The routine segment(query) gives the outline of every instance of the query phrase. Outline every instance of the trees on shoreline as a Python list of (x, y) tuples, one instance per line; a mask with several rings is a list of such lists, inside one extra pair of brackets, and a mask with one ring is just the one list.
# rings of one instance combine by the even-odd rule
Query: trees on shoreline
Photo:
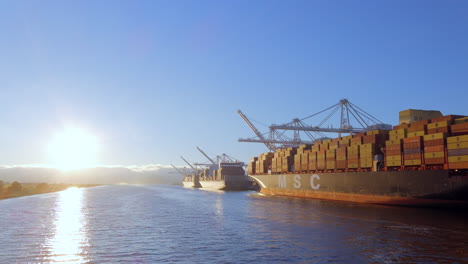
[(96, 185), (87, 185), (65, 184), (59, 184), (37, 183), (20, 183), (16, 181), (12, 183), (7, 183), (1, 180), (0, 181), (0, 199), (12, 198), (31, 195), (45, 193), (55, 192), (65, 190), (71, 187), (90, 187)]

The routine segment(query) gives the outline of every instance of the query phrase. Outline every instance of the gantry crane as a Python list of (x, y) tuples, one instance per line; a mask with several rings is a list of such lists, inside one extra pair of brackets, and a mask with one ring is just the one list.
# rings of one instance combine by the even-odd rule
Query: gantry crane
[[(302, 144), (309, 143), (313, 143), (308, 141), (302, 141), (299, 136), (299, 132), (294, 132), (293, 140), (286, 136), (284, 132), (281, 133), (274, 129), (270, 127), (269, 135), (266, 137), (265, 135), (269, 132), (262, 134), (258, 130), (242, 112), (241, 110), (238, 110), (238, 113), (241, 117), (248, 125), (255, 134), (256, 134), (257, 138), (239, 138), (238, 141), (241, 142), (248, 142), (261, 143), (265, 144), (267, 148), (271, 151), (275, 151), (279, 148), (287, 146), (296, 146)], [(277, 146), (276, 144), (280, 144), (282, 146)]]
[[(338, 138), (343, 133), (353, 134), (375, 129), (391, 130), (392, 126), (382, 122), (357, 106), (353, 104), (346, 99), (342, 99), (338, 103), (327, 108), (319, 112), (301, 119), (297, 118), (288, 123), (280, 125), (273, 124), (269, 128), (269, 136), (267, 139), (263, 134), (259, 132), (246, 116), (238, 109), (238, 113), (254, 132), (258, 138), (244, 139), (239, 139), (238, 142), (249, 142), (264, 143), (270, 151), (274, 151), (279, 148), (276, 144), (281, 144), (283, 147), (288, 146), (297, 146), (301, 144), (310, 144), (318, 140), (329, 138), (323, 133), (338, 133)], [(340, 123), (339, 128), (327, 127), (323, 126), (337, 111), (340, 111)], [(327, 115), (318, 125), (312, 126), (306, 124), (304, 120), (327, 112), (330, 111)], [(293, 139), (289, 139), (285, 134), (286, 131), (293, 131), (294, 134)], [(299, 131), (303, 133), (311, 140), (302, 140), (299, 135)], [(350, 119), (354, 119), (360, 127), (353, 127)], [(281, 134), (278, 130), (282, 130)]]

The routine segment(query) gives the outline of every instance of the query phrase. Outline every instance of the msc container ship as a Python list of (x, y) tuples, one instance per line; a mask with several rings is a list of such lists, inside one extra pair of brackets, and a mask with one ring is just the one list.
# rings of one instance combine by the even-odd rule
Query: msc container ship
[(266, 194), (378, 204), (441, 207), (457, 207), (468, 208), (468, 117), (455, 115), (444, 116), (438, 111), (411, 110), (400, 111), (400, 123), (391, 130), (374, 130), (347, 136), (319, 141), (309, 145), (302, 145), (296, 148), (286, 148), (263, 154), (253, 158), (248, 165), (248, 173), (261, 187), (260, 192)]

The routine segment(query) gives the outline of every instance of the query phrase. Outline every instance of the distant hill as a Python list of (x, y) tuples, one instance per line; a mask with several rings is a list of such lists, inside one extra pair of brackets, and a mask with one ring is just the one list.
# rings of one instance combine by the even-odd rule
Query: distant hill
[(148, 165), (146, 166), (122, 167), (102, 167), (92, 168), (70, 171), (62, 171), (54, 168), (18, 166), (0, 166), (0, 180), (7, 182), (19, 181), (17, 182), (56, 183), (79, 184), (118, 184), (122, 183), (133, 184), (180, 184), (182, 180), (182, 176), (173, 169), (158, 165)]

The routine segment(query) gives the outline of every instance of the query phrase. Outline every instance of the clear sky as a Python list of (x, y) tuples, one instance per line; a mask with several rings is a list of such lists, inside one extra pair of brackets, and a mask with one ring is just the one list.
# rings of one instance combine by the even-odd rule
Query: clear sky
[[(251, 157), (267, 150), (264, 145), (236, 142), (239, 137), (253, 137), (253, 133), (237, 114), (239, 108), (248, 116), (265, 124), (289, 122), (292, 118), (308, 116), (336, 103), (342, 98), (346, 98), (386, 123), (394, 125), (398, 123), (398, 112), (409, 108), (439, 110), (446, 114), (468, 114), (467, 104), (468, 64), (468, 1), (272, 1), (218, 1), (181, 1), (175, 0), (125, 1), (121, 0), (99, 1), (40, 1), (2, 0), (0, 4), (0, 123), (0, 165), (46, 164), (50, 161), (46, 150), (56, 133), (68, 126), (80, 127), (96, 137), (99, 147), (98, 162), (107, 165), (184, 164), (178, 156), (182, 155), (193, 161), (206, 161), (194, 147), (199, 146), (210, 155), (225, 153), (247, 162)], [(261, 131), (268, 131), (265, 126), (255, 123)]]

